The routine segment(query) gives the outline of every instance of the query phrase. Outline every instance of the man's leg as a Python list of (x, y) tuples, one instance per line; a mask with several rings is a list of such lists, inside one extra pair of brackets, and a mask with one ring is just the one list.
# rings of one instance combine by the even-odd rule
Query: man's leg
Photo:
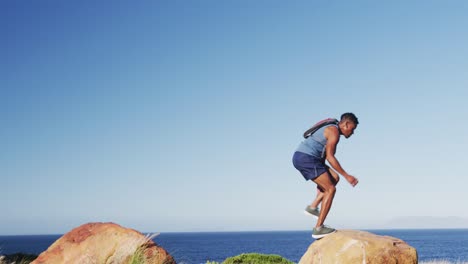
[[(318, 208), (320, 203), (321, 203), (324, 196), (324, 193), (318, 185), (317, 188), (317, 192), (316, 197), (309, 207), (314, 208)], [(337, 173), (332, 169), (330, 169), (327, 165), (327, 170), (329, 173), (330, 179), (335, 186), (337, 185), (339, 181), (339, 177)]]
[(329, 173), (330, 178), (333, 183), (336, 186), (337, 185), (339, 181), (339, 177), (338, 173), (334, 171), (334, 170), (327, 166), (327, 170)]
[(307, 215), (310, 215), (314, 217), (318, 218), (320, 214), (320, 211), (318, 207), (321, 202), (323, 198), (323, 191), (322, 193), (318, 187), (316, 197), (312, 203), (310, 204), (312, 205), (307, 206), (304, 211)]
[(311, 203), (310, 207), (313, 208), (317, 208), (321, 202), (323, 198), (324, 194), (321, 190), (317, 188), (317, 192), (316, 197), (312, 203)]
[(322, 207), (321, 208), (319, 217), (317, 222), (316, 227), (318, 227), (322, 226), (331, 207), (336, 190), (334, 183), (331, 181), (330, 177), (332, 177), (329, 173), (328, 171), (313, 180), (323, 191)]

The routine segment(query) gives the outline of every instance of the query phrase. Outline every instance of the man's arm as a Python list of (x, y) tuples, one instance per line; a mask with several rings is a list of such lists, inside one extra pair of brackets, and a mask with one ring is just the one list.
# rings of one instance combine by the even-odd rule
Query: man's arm
[(324, 130), (324, 135), (327, 139), (327, 143), (326, 145), (325, 152), (326, 158), (332, 168), (344, 177), (345, 177), (348, 182), (354, 187), (358, 182), (357, 178), (349, 174), (344, 170), (335, 156), (336, 148), (340, 138), (340, 135), (337, 127), (333, 126), (329, 126)]

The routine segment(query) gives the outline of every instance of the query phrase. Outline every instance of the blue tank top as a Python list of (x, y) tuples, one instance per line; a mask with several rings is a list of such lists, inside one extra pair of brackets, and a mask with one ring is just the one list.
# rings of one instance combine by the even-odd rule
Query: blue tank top
[(302, 141), (297, 148), (296, 151), (304, 153), (320, 159), (323, 159), (325, 156), (325, 148), (327, 141), (327, 140), (324, 135), (324, 129), (330, 126), (333, 126), (338, 127), (335, 125), (329, 125), (323, 127), (318, 130), (313, 134), (307, 138)]

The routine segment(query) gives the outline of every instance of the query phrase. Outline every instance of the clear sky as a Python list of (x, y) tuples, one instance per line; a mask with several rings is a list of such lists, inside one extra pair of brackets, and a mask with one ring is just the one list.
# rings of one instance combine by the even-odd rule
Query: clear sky
[(464, 1), (279, 1), (12, 1), (0, 1), (0, 79), (1, 93), (0, 166), (1, 192), (0, 235), (63, 233), (86, 222), (110, 221), (145, 232), (266, 230), (303, 230), (312, 228), (316, 222), (302, 213), (315, 195), (315, 185), (305, 181), (292, 165), (291, 159), (304, 131), (317, 121), (329, 117), (338, 117), (344, 112), (354, 112), (361, 123), (350, 140), (342, 138), (336, 154), (344, 168), (361, 181), (354, 189), (342, 178), (327, 223), (337, 228), (370, 228), (383, 225), (395, 218), (410, 216), (457, 217), (468, 218), (467, 165), (468, 105), (468, 3)]

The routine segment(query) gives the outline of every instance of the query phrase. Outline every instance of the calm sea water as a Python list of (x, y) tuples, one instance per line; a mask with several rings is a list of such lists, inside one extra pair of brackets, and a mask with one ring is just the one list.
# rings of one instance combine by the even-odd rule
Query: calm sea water
[[(299, 260), (313, 240), (310, 231), (277, 231), (273, 232), (220, 232), (198, 233), (162, 233), (154, 239), (156, 243), (165, 248), (175, 259), (179, 263), (193, 264), (205, 263), (209, 260), (221, 262), (228, 257), (244, 253), (255, 252), (267, 254), (277, 254), (295, 262)], [(388, 235), (402, 239), (417, 249), (420, 261), (437, 260), (447, 260), (453, 262), (468, 262), (468, 229), (432, 229), (430, 230), (367, 230), (380, 235)], [(10, 254), (18, 252), (37, 254), (47, 249), (60, 235), (38, 235), (34, 236), (0, 236), (0, 254)]]

